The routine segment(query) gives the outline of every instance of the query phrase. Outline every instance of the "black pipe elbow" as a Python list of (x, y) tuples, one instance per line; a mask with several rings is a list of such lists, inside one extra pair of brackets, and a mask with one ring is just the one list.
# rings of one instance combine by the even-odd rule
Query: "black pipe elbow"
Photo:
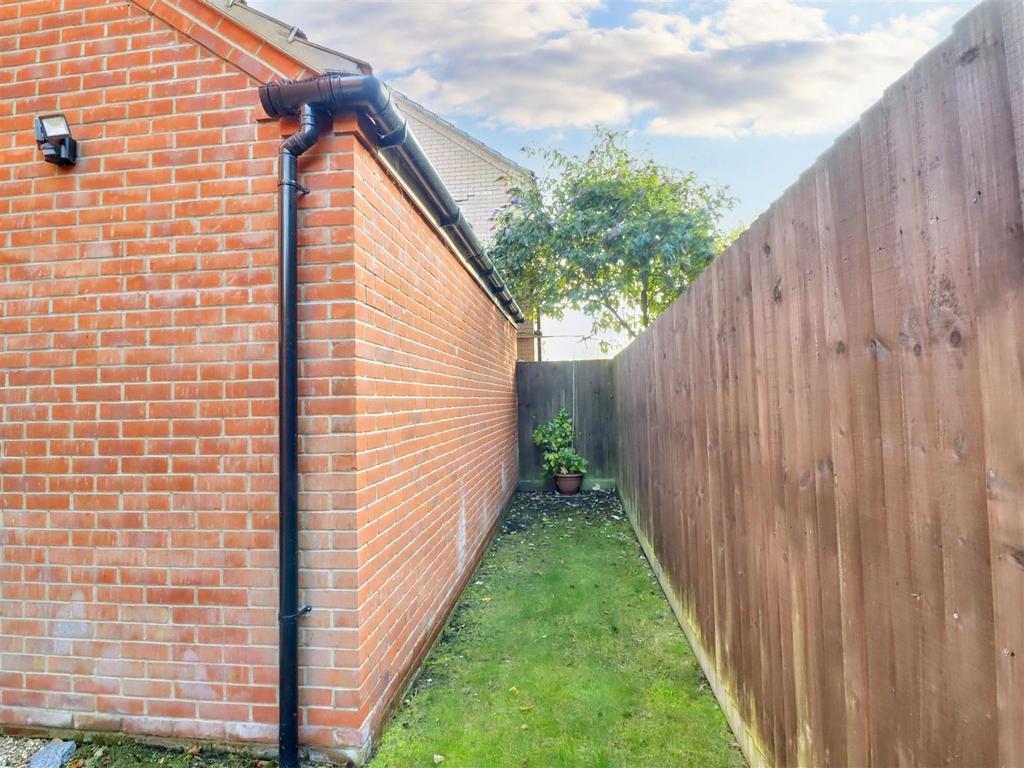
[(280, 153), (300, 156), (317, 142), (319, 135), (318, 121), (319, 111), (316, 107), (310, 104), (303, 104), (300, 111), (300, 128), (282, 143), (280, 149)]
[(275, 118), (298, 115), (303, 104), (318, 104), (334, 114), (356, 107), (365, 109), (374, 115), (383, 114), (393, 108), (390, 92), (383, 82), (374, 76), (326, 75), (294, 81), (278, 81), (260, 85), (258, 89), (261, 104), (268, 116)]

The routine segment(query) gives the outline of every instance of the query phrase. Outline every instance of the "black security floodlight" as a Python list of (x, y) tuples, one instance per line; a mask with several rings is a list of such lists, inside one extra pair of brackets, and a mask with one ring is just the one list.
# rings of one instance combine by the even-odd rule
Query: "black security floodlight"
[(38, 147), (42, 150), (44, 158), (47, 162), (62, 166), (74, 165), (77, 159), (77, 142), (72, 136), (67, 120), (63, 114), (58, 113), (36, 117), (34, 122), (35, 134)]

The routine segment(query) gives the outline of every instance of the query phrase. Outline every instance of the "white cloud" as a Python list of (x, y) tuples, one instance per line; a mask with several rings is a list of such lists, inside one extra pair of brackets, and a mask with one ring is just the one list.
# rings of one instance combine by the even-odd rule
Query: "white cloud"
[(726, 5), (723, 10), (711, 17), (712, 30), (708, 37), (709, 46), (719, 50), (766, 43), (809, 41), (827, 39), (832, 33), (825, 19), (824, 8), (796, 4), (787, 0), (759, 0), (755, 2), (733, 2)]
[(682, 9), (668, 2), (638, 4), (613, 24), (598, 26), (602, 9), (596, 0), (566, 0), (562, 2), (319, 2), (289, 3), (265, 1), (260, 7), (302, 26), (313, 40), (370, 61), (401, 90), (445, 115), (474, 117), (502, 127), (556, 129), (604, 124), (621, 126), (633, 124), (659, 134), (718, 137), (810, 133), (842, 128), (880, 96), (883, 90), (939, 39), (947, 9), (933, 9), (899, 15), (869, 27), (839, 30), (830, 25), (823, 8), (782, 0), (734, 0)]

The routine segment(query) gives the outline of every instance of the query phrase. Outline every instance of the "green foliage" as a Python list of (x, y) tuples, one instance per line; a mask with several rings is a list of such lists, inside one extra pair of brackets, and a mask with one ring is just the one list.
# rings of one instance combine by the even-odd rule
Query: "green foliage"
[(534, 443), (544, 451), (556, 451), (565, 447), (572, 447), (574, 443), (573, 420), (567, 409), (561, 408), (553, 418), (535, 429), (533, 435)]
[(567, 501), (552, 494), (518, 494), (504, 517), (502, 528), (424, 666), (416, 684), (385, 731), (369, 768), (607, 768), (626, 766), (654, 768), (741, 768), (744, 764), (721, 711), (651, 570), (639, 553), (637, 542), (614, 493), (581, 493)]
[(542, 450), (542, 461), (545, 471), (552, 475), (559, 474), (580, 474), (586, 472), (589, 463), (574, 450), (574, 430), (573, 421), (568, 411), (563, 407), (551, 420), (537, 427), (533, 433), (534, 442)]
[(555, 451), (543, 453), (543, 463), (545, 471), (553, 475), (585, 474), (589, 463), (571, 447), (564, 447)]
[(635, 337), (695, 279), (727, 244), (728, 236), (719, 229), (720, 218), (733, 203), (723, 188), (703, 183), (692, 173), (682, 173), (631, 153), (625, 145), (624, 134), (597, 128), (593, 149), (585, 156), (569, 156), (557, 150), (529, 150), (546, 161), (552, 174), (543, 180), (530, 176), (514, 189), (511, 202), (499, 211), (495, 237), (490, 253), (526, 314), (560, 317), (567, 307), (583, 311), (592, 319), (594, 333), (610, 329)]

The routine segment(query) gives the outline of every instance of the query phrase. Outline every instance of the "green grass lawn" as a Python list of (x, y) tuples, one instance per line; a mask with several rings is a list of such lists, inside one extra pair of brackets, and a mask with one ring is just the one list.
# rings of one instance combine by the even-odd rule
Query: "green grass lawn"
[(369, 768), (404, 768), (442, 764), (446, 768), (542, 768), (546, 766), (736, 767), (745, 764), (724, 718), (613, 493), (591, 493), (565, 499), (549, 494), (517, 494), (502, 529), (424, 667), (420, 677), (385, 732)]

